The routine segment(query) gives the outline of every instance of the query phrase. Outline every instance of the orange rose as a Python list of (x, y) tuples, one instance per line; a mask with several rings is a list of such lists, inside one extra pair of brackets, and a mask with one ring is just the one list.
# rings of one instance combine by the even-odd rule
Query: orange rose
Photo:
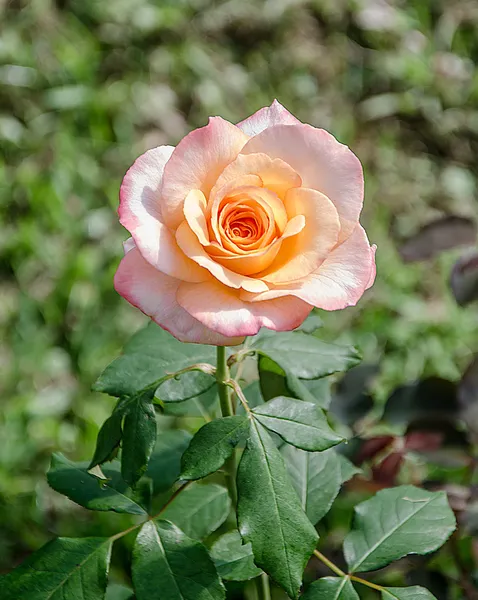
[(125, 245), (126, 253), (115, 276), (115, 288), (121, 295), (181, 341), (234, 346), (263, 327), (279, 331), (290, 330), (300, 325), (314, 306), (327, 310), (341, 309), (356, 303), (375, 278), (374, 252), (359, 221), (363, 200), (363, 175), (360, 162), (354, 154), (327, 132), (302, 123), (276, 101), (268, 108), (264, 108), (236, 126), (216, 116), (207, 125), (190, 133), (175, 147), (163, 146), (150, 150), (137, 159), (124, 178), (120, 192), (119, 220), (133, 236)]

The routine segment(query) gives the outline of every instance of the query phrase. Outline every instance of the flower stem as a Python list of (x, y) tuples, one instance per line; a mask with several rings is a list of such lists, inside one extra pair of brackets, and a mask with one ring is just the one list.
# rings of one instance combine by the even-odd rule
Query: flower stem
[[(231, 395), (231, 390), (228, 384), (230, 377), (228, 364), (227, 363), (226, 348), (218, 345), (217, 350), (217, 361), (216, 378), (222, 415), (223, 417), (232, 416), (234, 413)], [(234, 509), (237, 502), (237, 493), (235, 480), (237, 467), (235, 451), (225, 464), (226, 476), (227, 483)]]
[(268, 575), (266, 573), (262, 573), (260, 576), (255, 579), (256, 589), (259, 600), (271, 600), (271, 595), (269, 579)]
[(342, 570), (326, 557), (319, 551), (315, 549), (314, 554), (315, 556), (331, 570), (337, 575), (340, 577), (342, 577), (346, 576), (346, 573), (342, 571)]

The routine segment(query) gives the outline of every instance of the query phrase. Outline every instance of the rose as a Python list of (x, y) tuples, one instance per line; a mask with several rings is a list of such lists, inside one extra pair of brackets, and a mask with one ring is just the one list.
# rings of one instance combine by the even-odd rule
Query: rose
[(133, 237), (125, 243), (126, 253), (115, 276), (115, 288), (122, 296), (182, 341), (234, 346), (263, 327), (280, 331), (291, 330), (300, 325), (314, 306), (327, 310), (341, 309), (356, 303), (375, 278), (374, 250), (359, 222), (363, 199), (363, 175), (360, 162), (354, 154), (327, 132), (302, 123), (276, 101), (235, 126), (219, 117), (210, 118), (208, 125), (189, 133), (176, 147), (162, 146), (148, 151), (137, 159), (124, 178), (120, 192), (120, 221)]

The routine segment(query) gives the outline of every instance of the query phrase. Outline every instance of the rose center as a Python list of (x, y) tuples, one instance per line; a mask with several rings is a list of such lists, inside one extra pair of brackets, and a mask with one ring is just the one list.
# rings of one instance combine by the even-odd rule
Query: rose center
[(246, 250), (260, 242), (264, 235), (270, 228), (270, 218), (262, 207), (256, 202), (251, 200), (231, 202), (226, 204), (221, 212), (219, 220), (221, 230), (226, 239), (241, 249)]

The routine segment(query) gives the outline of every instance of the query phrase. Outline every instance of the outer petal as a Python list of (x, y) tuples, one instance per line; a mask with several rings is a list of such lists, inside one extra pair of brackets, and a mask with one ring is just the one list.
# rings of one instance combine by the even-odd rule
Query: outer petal
[(259, 110), (248, 118), (237, 124), (237, 126), (249, 136), (254, 136), (266, 129), (273, 126), (281, 124), (288, 125), (292, 125), (301, 124), (301, 122), (295, 117), (283, 106), (276, 100), (274, 100), (270, 107), (265, 107)]
[(207, 280), (207, 273), (196, 264), (185, 256), (178, 247), (174, 237), (162, 222), (160, 208), (161, 204), (160, 191), (164, 168), (174, 149), (170, 146), (162, 146), (148, 151), (137, 159), (125, 175), (120, 190), (120, 200), (119, 215), (121, 224), (131, 233), (135, 243), (146, 260), (155, 267), (167, 274), (176, 276), (186, 281), (197, 282)]
[(255, 335), (262, 326), (279, 331), (288, 331), (294, 329), (300, 325), (311, 311), (312, 306), (292, 296), (261, 302), (251, 303), (242, 301), (239, 297), (237, 290), (233, 290), (222, 285), (218, 282), (208, 282), (199, 284), (181, 283), (177, 293), (178, 302), (196, 319), (206, 326), (229, 337)]
[(241, 293), (241, 298), (255, 302), (285, 296), (292, 294), (316, 307), (331, 311), (345, 308), (356, 304), (363, 294), (372, 284), (375, 273), (375, 246), (370, 247), (365, 231), (359, 224), (352, 234), (346, 241), (331, 252), (327, 258), (315, 272), (304, 278), (286, 285), (278, 286), (268, 292), (256, 294)]
[(245, 154), (258, 153), (268, 154), (272, 158), (280, 158), (290, 165), (301, 177), (303, 187), (315, 189), (327, 196), (336, 207), (341, 222), (340, 243), (348, 238), (358, 222), (363, 202), (364, 184), (361, 163), (348, 147), (340, 143), (330, 134), (324, 130), (315, 128), (309, 125), (279, 125), (271, 127), (254, 137), (246, 144), (241, 153)]
[(141, 255), (137, 249), (133, 248), (125, 256), (121, 262), (115, 275), (115, 288), (120, 295), (133, 305), (149, 316), (157, 323), (181, 341), (188, 342), (217, 345), (236, 345), (242, 342), (244, 338), (229, 338), (209, 329), (194, 318), (176, 302), (176, 293), (182, 281), (163, 274), (152, 267)]
[(187, 195), (193, 189), (199, 189), (208, 197), (210, 191), (214, 185), (219, 175), (229, 163), (234, 160), (248, 139), (248, 136), (237, 127), (219, 117), (212, 117), (206, 126), (191, 132), (178, 144), (165, 168), (162, 186), (162, 214), (165, 224), (175, 229), (179, 226), (183, 219), (183, 205)]

